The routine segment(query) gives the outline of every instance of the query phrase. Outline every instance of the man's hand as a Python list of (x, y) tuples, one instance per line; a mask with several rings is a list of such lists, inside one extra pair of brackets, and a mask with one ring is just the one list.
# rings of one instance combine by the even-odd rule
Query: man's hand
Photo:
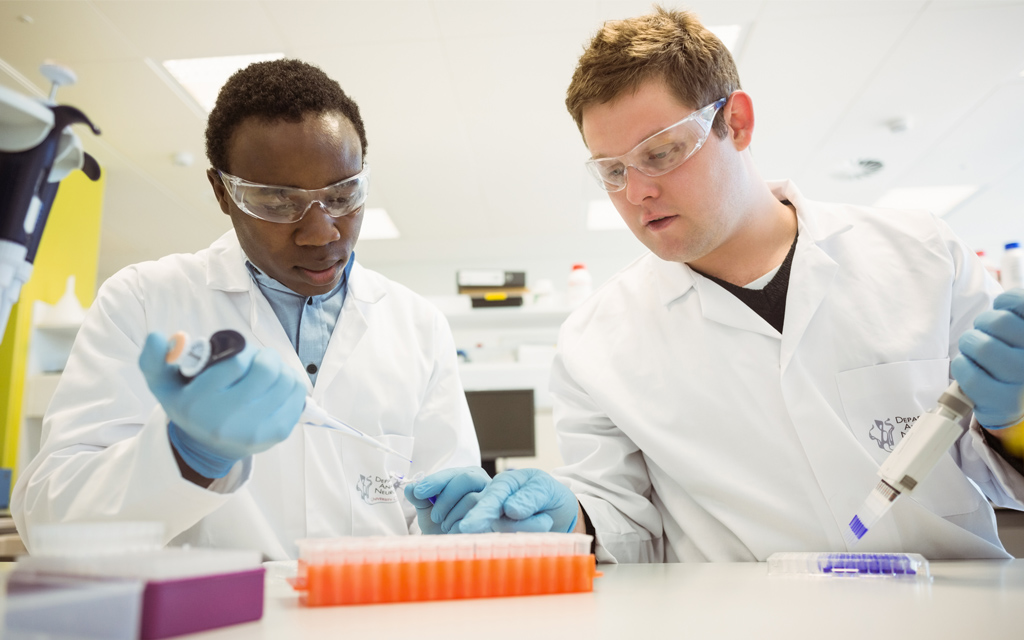
[(163, 407), (170, 421), (168, 432), (173, 447), (188, 466), (206, 478), (223, 478), (237, 461), (270, 448), (288, 437), (300, 416), (305, 404), (306, 386), (297, 373), (283, 364), (277, 352), (270, 349), (250, 349), (213, 365), (188, 382), (181, 377), (176, 366), (167, 364), (165, 360), (168, 342), (163, 334), (153, 333), (148, 336), (138, 363), (149, 387)]
[(480, 494), (475, 507), (463, 518), (460, 528), (463, 533), (476, 533), (488, 531), (515, 532), (521, 531), (538, 532), (571, 532), (575, 527), (579, 510), (578, 502), (571, 491), (545, 472), (535, 469), (522, 469), (499, 473)]
[(404, 491), (406, 498), (417, 508), (417, 518), (421, 531), (425, 534), (460, 533), (460, 522), (465, 515), (477, 502), (479, 494), (490, 482), (490, 478), (481, 467), (463, 467), (439, 471), (417, 482), (406, 485)]
[(962, 389), (975, 404), (974, 414), (980, 424), (988, 429), (999, 429), (1015, 425), (1024, 417), (1024, 289), (1015, 289), (999, 295), (995, 300), (993, 310), (982, 313), (975, 320), (975, 328), (964, 333), (959, 340), (960, 353), (951, 364), (951, 372)]

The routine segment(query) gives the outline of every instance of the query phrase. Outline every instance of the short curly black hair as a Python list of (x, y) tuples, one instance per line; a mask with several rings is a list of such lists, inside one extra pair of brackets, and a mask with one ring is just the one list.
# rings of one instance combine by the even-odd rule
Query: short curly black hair
[(357, 104), (343, 92), (339, 84), (316, 66), (294, 59), (281, 59), (254, 63), (234, 73), (220, 90), (215, 106), (209, 116), (205, 133), (207, 157), (214, 168), (228, 172), (228, 146), (231, 136), (242, 121), (250, 117), (257, 117), (268, 121), (281, 120), (298, 123), (306, 113), (320, 114), (328, 112), (339, 112), (351, 122), (359, 136), (364, 159), (368, 145), (363, 122)]

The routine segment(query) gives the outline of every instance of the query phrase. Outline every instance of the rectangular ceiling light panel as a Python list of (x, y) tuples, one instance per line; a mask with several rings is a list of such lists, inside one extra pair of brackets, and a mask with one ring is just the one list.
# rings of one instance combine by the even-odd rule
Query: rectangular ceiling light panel
[(917, 187), (913, 188), (896, 188), (886, 191), (873, 206), (882, 208), (927, 210), (940, 217), (944, 216), (975, 193), (979, 188), (975, 185), (947, 185), (943, 186)]
[(172, 60), (167, 60), (162, 63), (166, 70), (186, 91), (206, 113), (212, 111), (219, 91), (231, 75), (252, 63), (280, 59), (284, 57), (284, 53), (259, 54)]

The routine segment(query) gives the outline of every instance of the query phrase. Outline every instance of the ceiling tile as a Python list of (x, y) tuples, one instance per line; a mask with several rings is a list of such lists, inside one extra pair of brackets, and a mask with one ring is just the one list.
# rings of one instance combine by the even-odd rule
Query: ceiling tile
[(241, 0), (226, 2), (194, 0), (150, 0), (134, 2), (95, 0), (91, 3), (135, 46), (141, 56), (158, 60), (276, 52), (284, 52), (285, 42), (277, 26), (264, 9), (262, 2)]
[(346, 47), (362, 43), (381, 44), (436, 39), (439, 33), (430, 0), (372, 2), (368, 1), (288, 1), (261, 2), (279, 32), (290, 48), (307, 50), (336, 43)]
[[(39, 72), (39, 66), (45, 61), (52, 61), (75, 68), (78, 62), (112, 61), (129, 59), (137, 54), (131, 43), (100, 13), (90, 3), (81, 1), (29, 2), (6, 2), (0, 2), (0, 57), (41, 90), (48, 93), (51, 84)], [(31, 16), (31, 24), (22, 22), (17, 18), (24, 15)]]

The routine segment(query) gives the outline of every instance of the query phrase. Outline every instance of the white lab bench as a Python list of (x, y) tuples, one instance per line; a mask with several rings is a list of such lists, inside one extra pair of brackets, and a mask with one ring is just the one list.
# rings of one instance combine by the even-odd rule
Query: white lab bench
[(225, 640), (303, 638), (443, 639), (538, 640), (649, 638), (778, 639), (958, 638), (1019, 639), (1024, 637), (1024, 559), (1001, 561), (931, 562), (932, 582), (909, 579), (768, 576), (766, 564), (742, 563), (601, 566), (604, 576), (596, 579), (593, 593), (341, 607), (305, 608), (282, 578), (269, 574), (263, 620), (186, 637), (190, 639)]

